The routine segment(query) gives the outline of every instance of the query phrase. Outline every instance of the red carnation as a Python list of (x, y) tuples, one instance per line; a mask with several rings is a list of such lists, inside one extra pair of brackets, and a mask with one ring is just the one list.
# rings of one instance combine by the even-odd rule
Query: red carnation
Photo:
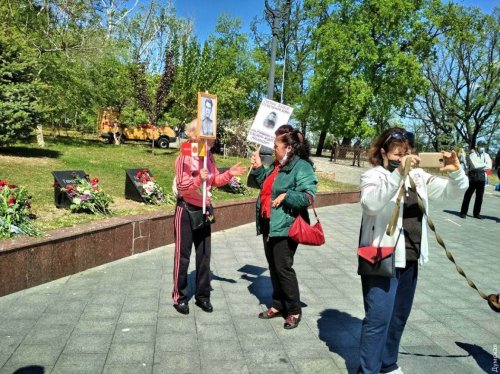
[(18, 187), (15, 185), (10, 184), (8, 185), (9, 189), (14, 189)]
[(6, 185), (8, 185), (8, 181), (6, 180), (0, 180), (0, 187), (2, 187)]
[(7, 203), (9, 204), (7, 205), (14, 205), (16, 203), (16, 199), (13, 195), (12, 197), (10, 197)]
[(93, 177), (90, 181), (91, 184), (95, 184), (99, 182), (99, 180), (96, 176), (94, 179)]

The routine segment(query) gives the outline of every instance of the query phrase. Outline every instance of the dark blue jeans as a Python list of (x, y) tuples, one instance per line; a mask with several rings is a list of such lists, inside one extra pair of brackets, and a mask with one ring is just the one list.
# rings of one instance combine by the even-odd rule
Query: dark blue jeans
[(418, 262), (412, 262), (405, 267), (396, 269), (396, 277), (391, 278), (376, 276), (361, 276), (365, 313), (365, 317), (362, 324), (360, 344), (360, 366), (357, 373), (370, 374), (377, 374), (381, 372), (389, 372), (398, 369), (397, 361), (400, 341), (407, 320), (411, 310), (417, 283), (418, 271)]

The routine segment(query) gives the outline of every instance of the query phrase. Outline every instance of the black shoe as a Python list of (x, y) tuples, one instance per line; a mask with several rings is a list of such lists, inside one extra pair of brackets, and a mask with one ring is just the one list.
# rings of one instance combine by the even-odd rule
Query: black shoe
[(460, 217), (464, 219), (466, 219), (467, 215), (465, 214), (460, 214)]
[(481, 220), (484, 219), (479, 215), (474, 215), (474, 218)]
[(301, 315), (300, 313), (298, 317), (294, 317), (293, 315), (289, 315), (286, 319), (284, 325), (284, 329), (291, 329), (296, 328), (301, 320)]
[(173, 305), (174, 307), (177, 311), (178, 312), (185, 315), (189, 314), (189, 306), (187, 303), (183, 302), (181, 303), (175, 304)]
[(213, 307), (210, 302), (211, 301), (202, 301), (196, 300), (195, 305), (196, 305), (202, 309), (204, 311), (210, 313), (213, 311)]

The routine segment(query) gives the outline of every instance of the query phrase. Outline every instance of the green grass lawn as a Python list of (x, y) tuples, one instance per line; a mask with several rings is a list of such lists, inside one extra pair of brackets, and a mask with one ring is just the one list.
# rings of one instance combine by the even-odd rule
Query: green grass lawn
[[(149, 168), (166, 192), (170, 194), (174, 173), (174, 162), (180, 150), (176, 149), (156, 149), (153, 156), (150, 146), (145, 143), (125, 144), (117, 146), (106, 144), (101, 141), (46, 137), (46, 147), (42, 149), (34, 145), (18, 145), (0, 149), (0, 179), (5, 179), (14, 184), (26, 187), (33, 197), (32, 202), (33, 210), (37, 217), (37, 226), (44, 230), (70, 226), (81, 223), (104, 218), (87, 214), (72, 214), (68, 209), (55, 209), (52, 171), (61, 170), (83, 170), (92, 177), (99, 177), (101, 189), (113, 196), (114, 202), (111, 206), (114, 216), (120, 216), (157, 211), (173, 212), (174, 207), (170, 205), (155, 206), (124, 199), (125, 181), (125, 170), (135, 168)], [(333, 181), (320, 176), (319, 191), (353, 190), (358, 187)], [(258, 190), (251, 189), (248, 195), (237, 195), (218, 190), (214, 191), (214, 202), (249, 198), (258, 196)], [(218, 168), (228, 167), (237, 162), (241, 162), (247, 167), (251, 166), (249, 160), (235, 157), (224, 158), (216, 155)]]

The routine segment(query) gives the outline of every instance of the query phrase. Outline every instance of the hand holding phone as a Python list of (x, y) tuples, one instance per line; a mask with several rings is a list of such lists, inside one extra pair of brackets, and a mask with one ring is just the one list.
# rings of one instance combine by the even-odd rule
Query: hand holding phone
[(441, 172), (451, 172), (456, 171), (460, 169), (460, 163), (457, 156), (455, 151), (447, 152), (444, 151), (440, 152), (424, 152), (419, 154), (420, 158), (420, 162), (419, 167), (428, 168), (439, 168)]
[(420, 160), (419, 167), (426, 168), (440, 168), (444, 167), (444, 158), (442, 153), (440, 152), (421, 152), (423, 153), (419, 153)]

